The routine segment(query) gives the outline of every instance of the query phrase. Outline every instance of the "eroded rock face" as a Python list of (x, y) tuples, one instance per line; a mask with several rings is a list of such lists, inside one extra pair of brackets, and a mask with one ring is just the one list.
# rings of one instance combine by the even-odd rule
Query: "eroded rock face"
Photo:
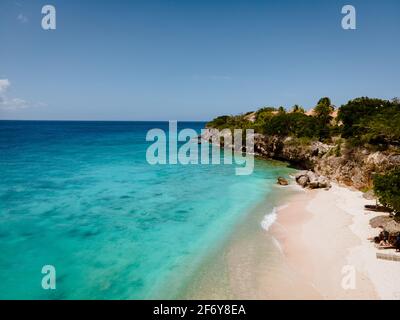
[[(338, 146), (336, 145), (325, 144), (319, 141), (314, 141), (307, 143), (300, 143), (299, 140), (289, 137), (267, 136), (260, 134), (254, 134), (254, 148), (255, 154), (262, 157), (285, 161), (287, 161), (296, 166), (308, 170), (312, 170), (318, 176), (324, 178), (307, 177), (296, 179), (300, 185), (306, 185), (310, 184), (310, 187), (329, 188), (329, 180), (359, 189), (372, 187), (373, 174), (386, 172), (396, 167), (400, 167), (400, 156), (399, 152), (389, 151), (383, 152), (379, 151), (375, 152), (371, 152), (364, 148), (346, 148), (344, 145), (337, 150)], [(212, 132), (205, 138), (209, 141), (214, 133)]]
[(365, 188), (371, 188), (373, 184), (373, 178), (374, 174), (383, 173), (400, 166), (400, 155), (392, 154), (389, 151), (385, 152), (375, 152), (371, 153), (364, 149), (354, 149), (350, 151), (345, 150), (341, 156), (325, 156), (318, 160), (314, 168), (315, 172), (327, 176), (332, 180), (345, 185), (354, 187), (358, 189)]
[(294, 139), (290, 137), (285, 138), (276, 136), (265, 136), (261, 134), (254, 134), (254, 141), (255, 145), (254, 147), (256, 154), (265, 157), (279, 160), (288, 161), (296, 165), (305, 169), (312, 169), (316, 160), (328, 152), (334, 146), (330, 146), (317, 141), (304, 145), (299, 143)]
[(393, 151), (383, 151), (371, 152), (364, 148), (347, 148), (343, 146), (337, 151), (337, 145), (330, 145), (315, 141), (305, 144), (300, 144), (297, 139), (276, 137), (267, 137), (256, 133), (255, 138), (255, 150), (260, 156), (280, 160), (287, 161), (301, 168), (314, 171), (319, 176), (326, 177), (317, 181), (311, 180), (308, 182), (306, 177), (298, 180), (298, 183), (303, 186), (309, 183), (310, 187), (329, 188), (329, 181), (333, 181), (343, 185), (351, 186), (358, 189), (367, 188), (371, 188), (374, 174), (383, 173), (400, 166), (400, 154)]

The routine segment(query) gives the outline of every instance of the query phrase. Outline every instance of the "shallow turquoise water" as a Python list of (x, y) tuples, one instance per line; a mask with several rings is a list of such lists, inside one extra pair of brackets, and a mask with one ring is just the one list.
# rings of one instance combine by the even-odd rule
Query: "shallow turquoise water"
[[(167, 123), (135, 122), (22, 122), (0, 121), (0, 298), (45, 299), (127, 299), (174, 298), (185, 286), (204, 257), (224, 241), (239, 220), (244, 217), (255, 204), (263, 199), (276, 181), (277, 176), (287, 174), (291, 169), (263, 161), (257, 161), (255, 171), (251, 176), (235, 176), (234, 166), (175, 165), (151, 166), (145, 160), (146, 148), (151, 144), (144, 140), (149, 128), (167, 128)], [(43, 290), (41, 286), (43, 265), (53, 265), (57, 269), (56, 290)], [(204, 123), (180, 123), (181, 127), (200, 130)]]

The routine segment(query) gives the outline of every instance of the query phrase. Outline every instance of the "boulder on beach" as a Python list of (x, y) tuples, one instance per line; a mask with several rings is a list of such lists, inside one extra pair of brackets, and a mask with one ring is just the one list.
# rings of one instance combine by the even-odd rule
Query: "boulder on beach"
[(326, 177), (317, 175), (317, 174), (311, 171), (301, 171), (295, 175), (296, 182), (304, 188), (316, 189), (321, 188), (329, 189), (331, 186), (330, 182)]
[(286, 179), (282, 177), (278, 177), (277, 182), (279, 185), (286, 186), (289, 184), (287, 180)]
[(388, 223), (389, 222), (393, 220), (391, 217), (387, 216), (379, 216), (372, 218), (369, 223), (370, 223), (371, 227), (374, 228), (382, 227)]
[(308, 176), (301, 176), (297, 181), (298, 184), (304, 188), (306, 187), (309, 182), (309, 180)]
[(316, 179), (311, 180), (309, 184), (309, 187), (313, 189), (324, 188), (329, 188), (331, 187), (330, 183), (328, 179), (322, 176), (318, 176), (314, 178)]

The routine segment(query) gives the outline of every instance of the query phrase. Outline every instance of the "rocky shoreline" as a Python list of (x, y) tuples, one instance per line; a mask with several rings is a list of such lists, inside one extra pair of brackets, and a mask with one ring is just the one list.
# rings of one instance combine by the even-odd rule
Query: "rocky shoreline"
[[(330, 182), (334, 182), (344, 186), (353, 187), (360, 190), (367, 190), (372, 188), (372, 183), (373, 175), (377, 173), (382, 173), (400, 166), (400, 154), (395, 151), (372, 151), (365, 148), (347, 146), (346, 141), (335, 141), (331, 144), (323, 143), (319, 141), (304, 141), (300, 139), (290, 137), (268, 136), (260, 134), (254, 134), (254, 154), (263, 158), (289, 162), (290, 164), (299, 169), (307, 170), (307, 174), (303, 171), (300, 178), (295, 180), (302, 186), (312, 188), (329, 188)], [(217, 136), (215, 140), (220, 141), (220, 131), (212, 128), (208, 128), (207, 132), (199, 137), (199, 141), (204, 140), (210, 142)], [(233, 145), (225, 145), (221, 140), (220, 146), (226, 148), (233, 148)]]

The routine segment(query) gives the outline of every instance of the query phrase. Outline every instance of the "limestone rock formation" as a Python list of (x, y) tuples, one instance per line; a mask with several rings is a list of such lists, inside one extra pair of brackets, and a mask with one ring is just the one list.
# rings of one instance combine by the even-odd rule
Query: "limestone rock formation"
[(316, 189), (321, 188), (330, 189), (331, 185), (329, 181), (326, 177), (320, 176), (311, 171), (302, 171), (298, 173), (297, 173), (295, 177), (297, 183), (303, 187), (304, 188)]
[[(374, 174), (386, 172), (396, 167), (400, 167), (400, 154), (394, 150), (380, 151), (372, 151), (359, 147), (346, 147), (346, 143), (340, 144), (336, 143), (326, 144), (319, 141), (304, 141), (291, 137), (269, 136), (257, 133), (254, 136), (254, 151), (256, 155), (267, 158), (290, 162), (293, 165), (301, 169), (312, 170), (319, 178), (309, 175), (300, 177), (296, 180), (300, 185), (312, 188), (329, 188), (330, 185), (329, 180), (345, 185), (354, 187), (358, 189), (367, 188), (371, 188)], [(211, 129), (203, 139), (210, 141), (214, 134), (219, 130)]]

